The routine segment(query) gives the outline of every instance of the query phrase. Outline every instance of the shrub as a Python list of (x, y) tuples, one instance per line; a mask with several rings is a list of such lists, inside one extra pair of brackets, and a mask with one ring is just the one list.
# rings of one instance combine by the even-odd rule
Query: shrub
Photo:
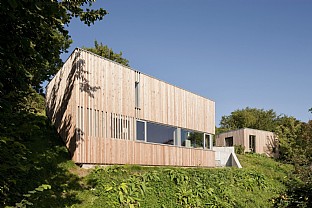
[(238, 154), (244, 154), (245, 148), (243, 145), (234, 145), (235, 153)]

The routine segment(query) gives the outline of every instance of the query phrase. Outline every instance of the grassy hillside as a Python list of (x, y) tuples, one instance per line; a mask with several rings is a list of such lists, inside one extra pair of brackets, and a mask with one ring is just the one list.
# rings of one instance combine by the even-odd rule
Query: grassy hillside
[(118, 207), (122, 206), (127, 207), (139, 206), (144, 207), (272, 207), (275, 202), (274, 199), (286, 190), (284, 183), (287, 179), (292, 167), (278, 163), (268, 158), (256, 155), (245, 155), (240, 157), (242, 164), (246, 167), (242, 169), (230, 168), (218, 168), (214, 169), (192, 168), (145, 167), (133, 166), (114, 166), (106, 168), (97, 168), (90, 173), (84, 180), (89, 185), (89, 190), (85, 190), (88, 200), (77, 207)]
[(31, 113), (25, 115), (21, 122), (15, 122), (15, 128), (20, 131), (24, 139), (20, 141), (22, 145), (12, 146), (13, 142), (7, 137), (1, 137), (1, 162), (0, 166), (1, 178), (5, 182), (1, 184), (1, 206), (14, 206), (17, 202), (19, 207), (27, 206), (40, 207), (175, 207), (273, 207), (274, 199), (286, 191), (285, 183), (288, 179), (292, 166), (281, 164), (269, 158), (257, 155), (238, 155), (244, 169), (232, 168), (218, 168), (214, 169), (194, 168), (152, 167), (128, 166), (113, 166), (105, 168), (96, 168), (92, 170), (83, 170), (76, 166), (70, 159), (66, 149), (57, 134), (44, 115)]

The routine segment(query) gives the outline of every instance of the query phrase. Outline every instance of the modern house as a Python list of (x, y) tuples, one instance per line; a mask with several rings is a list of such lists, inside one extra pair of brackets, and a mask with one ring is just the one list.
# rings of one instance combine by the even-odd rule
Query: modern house
[(276, 135), (272, 132), (266, 131), (247, 128), (241, 128), (243, 129), (234, 130), (226, 132), (216, 135), (216, 146), (224, 147), (228, 147), (237, 145), (241, 145), (245, 148), (244, 152), (252, 152), (256, 153), (263, 154), (263, 153), (269, 156), (277, 156), (277, 152), (278, 142)]
[(161, 166), (165, 165), (190, 167), (194, 166), (215, 167), (215, 154), (212, 148), (212, 136), (215, 132), (215, 103), (208, 99), (144, 74), (138, 71), (109, 60), (82, 49), (77, 48), (72, 53), (63, 66), (47, 86), (46, 91), (46, 104), (47, 114), (61, 136), (70, 152), (74, 162), (78, 164), (132, 164)]

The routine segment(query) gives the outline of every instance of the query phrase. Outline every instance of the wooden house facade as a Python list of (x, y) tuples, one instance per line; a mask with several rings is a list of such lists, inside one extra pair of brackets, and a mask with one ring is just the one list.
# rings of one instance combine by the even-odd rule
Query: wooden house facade
[(47, 114), (61, 136), (70, 152), (73, 160), (80, 164), (130, 164), (147, 165), (196, 166), (213, 167), (215, 162), (214, 154), (212, 150), (212, 139), (211, 135), (215, 133), (215, 103), (210, 100), (169, 84), (130, 68), (114, 62), (82, 49), (76, 48), (67, 60), (64, 65), (46, 87), (46, 104)]
[(247, 152), (252, 152), (261, 154), (265, 154), (269, 156), (273, 156), (273, 157), (277, 156), (278, 146), (278, 141), (276, 135), (272, 132), (254, 129), (246, 128), (241, 128), (243, 129), (234, 130), (226, 132), (216, 135), (216, 146), (220, 146), (225, 147), (230, 146), (241, 145), (244, 147), (244, 151)]

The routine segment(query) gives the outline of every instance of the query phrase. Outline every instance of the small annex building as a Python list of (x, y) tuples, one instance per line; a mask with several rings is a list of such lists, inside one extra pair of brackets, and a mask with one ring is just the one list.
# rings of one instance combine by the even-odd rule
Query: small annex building
[(46, 87), (46, 112), (69, 150), (73, 161), (78, 164), (90, 165), (95, 164), (103, 165), (108, 164), (133, 164), (155, 166), (166, 166), (164, 165), (191, 167), (215, 167), (215, 153), (212, 149), (212, 136), (215, 132), (215, 102), (145, 74), (82, 49), (76, 48), (66, 61), (64, 65)]
[(247, 128), (243, 128), (241, 129), (228, 131), (220, 134), (216, 135), (216, 146), (223, 147), (229, 147), (238, 145), (242, 145), (244, 147), (244, 151), (247, 152), (252, 152), (261, 154), (265, 154), (268, 156), (276, 157), (278, 153), (278, 140), (275, 134), (272, 132), (261, 130)]

